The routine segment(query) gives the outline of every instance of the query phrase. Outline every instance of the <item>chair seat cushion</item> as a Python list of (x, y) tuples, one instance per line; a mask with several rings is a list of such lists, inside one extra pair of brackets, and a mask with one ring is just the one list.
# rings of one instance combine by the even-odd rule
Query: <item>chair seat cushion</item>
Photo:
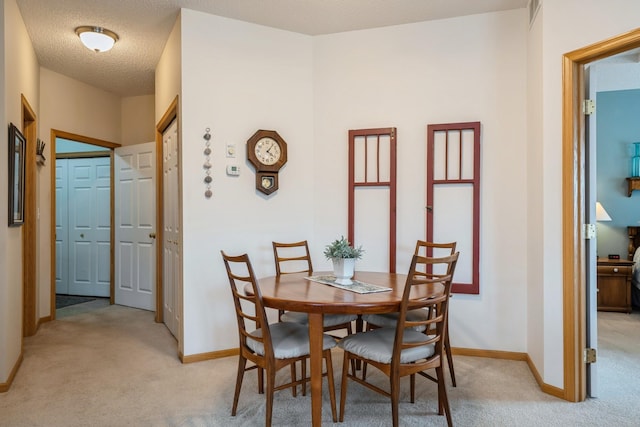
[[(399, 314), (397, 311), (392, 313), (370, 314), (363, 315), (363, 320), (370, 324), (380, 327), (395, 328)], [(428, 319), (428, 311), (423, 309), (417, 309), (415, 310), (408, 311), (407, 316), (407, 321), (423, 321)], [(421, 325), (411, 328), (422, 333), (425, 329), (425, 326)]]
[[(323, 327), (330, 327), (350, 322), (357, 319), (357, 315), (341, 314), (325, 314), (323, 320)], [(308, 314), (299, 312), (285, 312), (281, 317), (281, 322), (289, 322), (296, 323), (304, 325), (308, 325)]]
[[(280, 322), (269, 325), (275, 359), (282, 359), (293, 358), (308, 355), (310, 350), (309, 343), (308, 328), (302, 324)], [(263, 343), (247, 338), (247, 346), (258, 355), (264, 355)], [(323, 350), (331, 349), (336, 346), (336, 342), (334, 338), (323, 333)], [(263, 332), (260, 328), (251, 333), (252, 336), (261, 337)]]
[[(378, 362), (387, 364), (391, 363), (393, 348), (395, 337), (395, 329), (387, 328), (382, 328), (364, 332), (362, 332), (350, 335), (340, 340), (338, 346), (344, 350), (364, 358)], [(432, 356), (435, 351), (435, 344), (429, 344), (402, 350), (400, 359), (400, 363), (409, 363)], [(418, 342), (425, 341), (428, 337), (423, 333), (409, 329), (404, 331), (404, 342)]]

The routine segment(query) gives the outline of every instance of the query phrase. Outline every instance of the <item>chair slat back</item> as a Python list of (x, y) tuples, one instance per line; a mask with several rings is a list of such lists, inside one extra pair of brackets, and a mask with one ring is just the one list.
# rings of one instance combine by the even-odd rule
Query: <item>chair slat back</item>
[(445, 242), (447, 243), (430, 242), (421, 240), (417, 240), (416, 246), (414, 254), (425, 257), (439, 257), (443, 256), (452, 255), (455, 253), (457, 242)]
[[(240, 343), (241, 347), (246, 347), (247, 338), (260, 342), (264, 346), (265, 354), (271, 353), (271, 341), (268, 323), (262, 300), (262, 296), (256, 280), (251, 263), (247, 254), (236, 256), (230, 256), (221, 251), (228, 277), (233, 298), (237, 320)], [(250, 335), (251, 331), (247, 325), (247, 321), (253, 323), (256, 329), (261, 329), (262, 333), (261, 337)], [(248, 288), (250, 292), (244, 292)], [(249, 309), (253, 308), (253, 312)]]
[[(417, 240), (414, 254), (424, 257), (431, 257), (431, 258), (444, 257), (455, 254), (457, 242), (445, 242), (441, 243), (435, 242), (430, 242), (421, 240)], [(417, 272), (430, 276), (435, 273), (432, 266), (420, 266), (419, 264)], [(443, 270), (441, 266), (436, 267), (435, 274), (449, 274), (453, 272), (447, 270)]]
[[(435, 343), (435, 353), (431, 358), (427, 359), (425, 363), (431, 359), (442, 355), (446, 326), (448, 305), (453, 274), (460, 253), (456, 252), (452, 255), (437, 258), (414, 255), (413, 256), (406, 282), (396, 328), (396, 335), (392, 360), (392, 364), (399, 366), (401, 352), (406, 349)], [(405, 342), (404, 333), (406, 328), (416, 329), (422, 325), (428, 333), (423, 334), (424, 339), (414, 342)], [(406, 319), (408, 311), (424, 308), (429, 314), (424, 319), (410, 321)], [(448, 274), (428, 275), (422, 272), (438, 266)], [(433, 298), (433, 291), (435, 286), (442, 286), (443, 293)]]
[(299, 273), (304, 272), (311, 274), (313, 270), (312, 263), (308, 246), (308, 242), (305, 240), (303, 241), (290, 243), (272, 242), (274, 256), (277, 276), (284, 274)]

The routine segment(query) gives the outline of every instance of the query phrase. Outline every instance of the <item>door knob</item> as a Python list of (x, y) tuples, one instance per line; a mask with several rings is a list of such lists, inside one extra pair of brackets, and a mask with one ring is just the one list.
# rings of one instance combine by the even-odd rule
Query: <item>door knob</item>
[(149, 234), (149, 238), (154, 239), (156, 238), (156, 233), (154, 232), (150, 233)]
[(426, 206), (427, 211), (429, 212), (433, 212), (433, 207), (431, 206)]

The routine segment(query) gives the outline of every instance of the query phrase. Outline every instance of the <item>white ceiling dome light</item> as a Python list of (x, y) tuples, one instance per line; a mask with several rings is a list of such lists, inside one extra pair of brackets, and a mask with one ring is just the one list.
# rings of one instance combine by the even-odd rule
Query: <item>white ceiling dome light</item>
[(89, 49), (95, 52), (105, 52), (111, 49), (119, 38), (117, 34), (105, 28), (94, 26), (81, 26), (75, 29), (75, 32), (79, 37), (84, 45)]

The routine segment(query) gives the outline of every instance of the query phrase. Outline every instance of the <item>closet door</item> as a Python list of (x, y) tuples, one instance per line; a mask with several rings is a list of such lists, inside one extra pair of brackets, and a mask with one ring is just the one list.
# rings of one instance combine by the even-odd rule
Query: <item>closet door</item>
[(98, 157), (100, 158), (68, 159), (68, 172), (69, 264), (69, 294), (91, 296), (110, 297), (110, 217), (111, 213), (110, 202), (110, 157)]
[(177, 120), (174, 120), (163, 133), (163, 321), (171, 333), (180, 341), (182, 302), (181, 262), (181, 231), (179, 181), (179, 148)]

